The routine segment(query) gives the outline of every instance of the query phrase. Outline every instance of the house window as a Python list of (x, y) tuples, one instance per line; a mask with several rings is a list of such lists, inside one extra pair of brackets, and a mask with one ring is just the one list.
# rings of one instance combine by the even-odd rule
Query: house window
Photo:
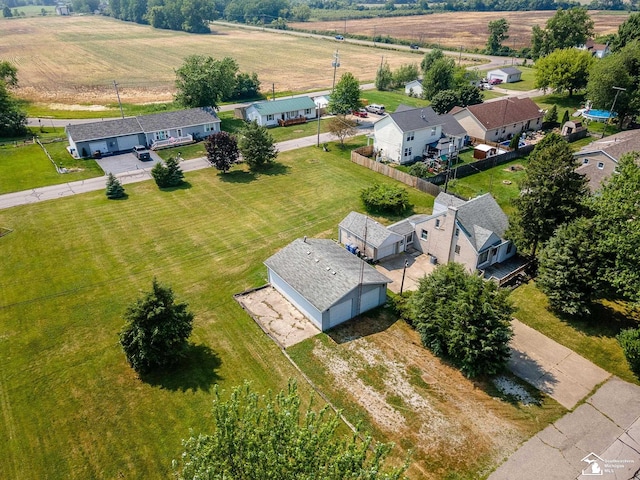
[(159, 131), (154, 134), (155, 138), (155, 140), (164, 140), (167, 138), (167, 134), (166, 131)]
[(488, 258), (488, 255), (489, 251), (487, 250), (480, 254), (478, 258), (478, 265), (482, 264), (486, 262)]
[(310, 115), (312, 113), (312, 109), (305, 109), (305, 115)]
[(496, 130), (495, 135), (496, 136), (499, 134), (499, 130)]
[(209, 124), (205, 124), (204, 126), (204, 130), (205, 132), (214, 131), (215, 129), (215, 124), (211, 124), (213, 123)]
[(584, 158), (583, 160), (583, 164), (585, 165), (589, 164), (589, 158)]
[(404, 149), (404, 156), (407, 157), (411, 157), (412, 153), (412, 148), (410, 147)]
[(455, 231), (455, 236), (459, 236), (460, 231), (459, 228), (456, 228)]
[(272, 114), (268, 115), (267, 116), (267, 121), (273, 121), (274, 119), (274, 115)]
[(454, 250), (455, 252), (455, 254), (460, 254), (460, 245), (456, 245)]
[(513, 248), (513, 244), (510, 242), (509, 241), (506, 252), (508, 254), (512, 252)]
[(431, 132), (431, 136), (435, 136), (437, 131), (437, 128), (436, 127), (432, 127)]
[(413, 141), (415, 137), (414, 132), (409, 132), (407, 135), (406, 141)]
[(597, 167), (599, 169), (603, 169), (604, 167), (604, 163), (602, 162), (598, 162)]
[(428, 231), (423, 229), (421, 231), (421, 239), (423, 240), (427, 240), (428, 236)]
[(441, 223), (440, 219), (436, 219), (435, 226), (436, 228), (440, 228), (440, 223)]

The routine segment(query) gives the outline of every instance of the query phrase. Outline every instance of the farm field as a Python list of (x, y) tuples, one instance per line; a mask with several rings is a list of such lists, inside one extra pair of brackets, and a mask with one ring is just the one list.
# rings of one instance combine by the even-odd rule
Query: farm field
[[(117, 102), (112, 81), (116, 80), (122, 101), (128, 103), (167, 102), (173, 100), (175, 71), (189, 54), (211, 55), (219, 59), (229, 55), (237, 61), (241, 71), (258, 73), (264, 91), (271, 91), (272, 84), (277, 92), (300, 92), (330, 88), (334, 77), (331, 64), (335, 50), (339, 48), (341, 66), (337, 71), (338, 79), (343, 72), (351, 72), (362, 82), (373, 82), (382, 54), (392, 68), (421, 60), (421, 55), (414, 52), (392, 51), (264, 30), (233, 28), (221, 25), (212, 25), (212, 35), (198, 35), (159, 29), (100, 16), (40, 17), (9, 20), (0, 19), (0, 36), (3, 40), (0, 59), (10, 61), (17, 66), (20, 85), (16, 95), (31, 101), (42, 102), (68, 110), (70, 104), (79, 104), (88, 109), (91, 104), (104, 105)], [(304, 66), (299, 60), (304, 55)]]
[[(236, 303), (231, 295), (266, 282), (266, 272), (262, 261), (293, 239), (304, 235), (334, 237), (338, 222), (352, 209), (359, 209), (358, 191), (373, 181), (390, 181), (345, 160), (349, 152), (333, 147), (329, 153), (310, 148), (280, 155), (281, 162), (270, 173), (254, 176), (239, 170), (223, 176), (210, 169), (186, 174), (187, 186), (170, 191), (159, 191), (153, 182), (126, 185), (127, 200), (108, 201), (102, 191), (0, 211), (0, 225), (13, 231), (0, 239), (3, 251), (0, 284), (0, 432), (0, 479), (170, 478), (171, 461), (181, 454), (181, 439), (188, 437), (190, 427), (198, 431), (206, 429), (215, 383), (228, 390), (248, 379), (259, 392), (286, 387), (287, 378), (297, 378), (305, 395), (310, 391), (275, 345)], [(179, 298), (189, 303), (196, 316), (192, 348), (186, 364), (174, 371), (138, 379), (127, 365), (117, 341), (124, 309), (150, 286), (153, 276), (171, 285)], [(410, 194), (416, 212), (429, 212), (434, 198), (412, 190)]]
[[(511, 48), (520, 49), (530, 44), (532, 26), (537, 25), (544, 27), (548, 19), (554, 15), (555, 11), (528, 11), (514, 12), (502, 11), (500, 12), (462, 12), (436, 13), (428, 15), (349, 20), (341, 20), (321, 22), (304, 22), (290, 23), (291, 28), (309, 31), (326, 32), (336, 32), (341, 34), (362, 35), (371, 37), (375, 35), (386, 36), (429, 46), (439, 46), (444, 49), (459, 50), (461, 46), (468, 51), (484, 49), (488, 35), (488, 22), (504, 17), (509, 22), (510, 28), (508, 33), (510, 37), (506, 43)], [(600, 35), (617, 32), (617, 28), (629, 15), (624, 12), (616, 13), (605, 11), (590, 11), (589, 13), (595, 24), (596, 35)]]

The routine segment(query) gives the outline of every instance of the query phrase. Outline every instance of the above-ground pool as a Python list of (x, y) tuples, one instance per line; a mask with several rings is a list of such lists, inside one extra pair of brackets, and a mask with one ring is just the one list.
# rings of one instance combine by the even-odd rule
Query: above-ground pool
[(609, 111), (604, 110), (592, 109), (588, 109), (583, 112), (582, 115), (586, 119), (595, 121), (604, 122), (610, 119), (610, 117), (616, 118), (617, 114), (615, 112), (611, 115)]

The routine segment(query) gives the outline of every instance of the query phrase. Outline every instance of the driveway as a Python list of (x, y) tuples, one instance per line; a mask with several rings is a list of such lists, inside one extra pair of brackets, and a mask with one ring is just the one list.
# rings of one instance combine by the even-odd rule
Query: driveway
[(640, 466), (640, 387), (613, 377), (583, 404), (537, 434), (527, 442), (490, 476), (488, 480), (563, 480), (576, 479), (629, 480), (639, 478)]
[(160, 157), (155, 151), (150, 151), (151, 159), (150, 161), (141, 161), (132, 153), (125, 153), (116, 155), (106, 156), (96, 160), (96, 163), (101, 167), (105, 174), (112, 173), (116, 175), (126, 172), (133, 172), (131, 171), (150, 169), (157, 163), (161, 161)]

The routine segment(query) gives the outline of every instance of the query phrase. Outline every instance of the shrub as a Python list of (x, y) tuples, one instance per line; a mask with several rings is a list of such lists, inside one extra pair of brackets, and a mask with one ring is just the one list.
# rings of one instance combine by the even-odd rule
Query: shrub
[(640, 377), (640, 329), (629, 328), (621, 331), (616, 338), (623, 350), (630, 367), (636, 376)]
[(381, 211), (399, 214), (409, 207), (408, 192), (403, 188), (397, 186), (389, 185), (374, 184), (370, 187), (365, 188), (361, 191), (360, 195), (365, 207), (369, 211)]
[(180, 185), (183, 181), (184, 175), (179, 165), (178, 160), (171, 156), (166, 162), (166, 164), (158, 163), (152, 168), (151, 173), (158, 187), (165, 188), (174, 187)]
[(415, 177), (425, 178), (429, 176), (430, 174), (428, 165), (424, 162), (418, 162), (410, 167), (409, 171), (410, 175), (417, 176)]
[(113, 174), (109, 172), (106, 187), (106, 194), (107, 198), (112, 199), (117, 199), (122, 198), (126, 195), (123, 187), (120, 182)]

